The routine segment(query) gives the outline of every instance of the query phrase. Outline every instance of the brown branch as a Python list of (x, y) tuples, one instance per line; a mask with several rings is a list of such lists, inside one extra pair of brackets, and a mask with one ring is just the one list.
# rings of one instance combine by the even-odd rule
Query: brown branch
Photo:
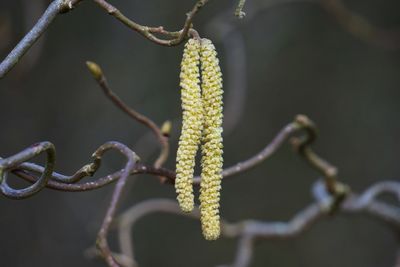
[[(191, 11), (187, 13), (187, 17), (181, 30), (182, 31), (176, 32), (166, 31), (162, 26), (156, 27), (151, 27), (142, 25), (133, 21), (124, 15), (121, 11), (111, 4), (104, 0), (93, 0), (97, 5), (129, 28), (137, 32), (149, 40), (157, 44), (165, 46), (174, 46), (178, 45), (184, 41), (187, 37), (192, 25), (192, 22), (195, 16), (199, 11), (209, 0), (198, 0), (193, 7)], [(155, 36), (154, 33), (162, 34), (173, 39), (161, 39)]]
[[(306, 147), (314, 141), (316, 137), (310, 127), (311, 121), (303, 115), (300, 115), (296, 117), (295, 121), (284, 127), (276, 136), (264, 149), (254, 156), (247, 160), (236, 164), (223, 170), (222, 174), (224, 178), (238, 174), (248, 170), (256, 166), (272, 156), (288, 139), (292, 134), (305, 130), (306, 136), (301, 140), (305, 140), (302, 147)], [(64, 184), (66, 176), (54, 172), (51, 179), (57, 181), (49, 181), (47, 185), (48, 188), (64, 191), (84, 191), (96, 189), (106, 185), (119, 179), (121, 172), (116, 172), (105, 177), (100, 178), (95, 181), (92, 181), (80, 184)], [(169, 169), (150, 167), (150, 166), (138, 164), (136, 168), (132, 171), (132, 175), (140, 173), (144, 173), (162, 176), (166, 178), (165, 183), (174, 184), (175, 177), (175, 173)], [(16, 167), (12, 172), (22, 178), (31, 182), (35, 182), (36, 178), (31, 172), (40, 173), (42, 168), (34, 164), (27, 164)], [(324, 165), (319, 166), (313, 163), (312, 166), (318, 170), (329, 173), (329, 169), (325, 169)], [(200, 184), (200, 177), (194, 177), (194, 184)], [(335, 181), (335, 188), (340, 184)], [(83, 175), (79, 170), (78, 174)], [(95, 173), (90, 172), (90, 176)], [(308, 123), (304, 123), (304, 121), (308, 121)]]
[(168, 139), (166, 135), (165, 130), (163, 131), (149, 118), (138, 112), (130, 107), (117, 95), (112, 91), (102, 70), (99, 65), (91, 61), (87, 61), (86, 64), (89, 70), (104, 93), (116, 106), (126, 114), (135, 120), (144, 125), (152, 131), (158, 140), (161, 146), (161, 152), (154, 165), (157, 168), (161, 167), (168, 157), (169, 151), (169, 146)]
[(127, 162), (121, 174), (121, 177), (117, 183), (114, 190), (110, 204), (100, 230), (98, 234), (97, 242), (96, 243), (99, 250), (109, 266), (114, 267), (118, 267), (119, 265), (114, 258), (109, 247), (107, 240), (107, 235), (112, 221), (117, 208), (117, 206), (127, 179), (131, 172), (134, 168), (136, 163), (138, 160), (136, 154), (127, 147), (119, 143), (115, 142), (111, 142), (102, 146), (101, 149), (97, 150), (94, 155), (95, 158), (101, 159), (102, 155), (108, 150), (115, 149), (122, 154), (127, 158)]

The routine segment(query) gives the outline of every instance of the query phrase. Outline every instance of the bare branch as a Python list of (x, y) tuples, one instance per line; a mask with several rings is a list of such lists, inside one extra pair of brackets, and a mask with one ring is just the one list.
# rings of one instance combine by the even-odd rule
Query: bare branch
[[(255, 239), (275, 240), (276, 239), (288, 239), (296, 237), (306, 231), (321, 219), (326, 217), (331, 212), (326, 208), (325, 203), (332, 202), (334, 197), (326, 189), (324, 195), (319, 196), (327, 199), (317, 199), (317, 202), (311, 204), (299, 212), (288, 222), (274, 222), (247, 220), (235, 223), (229, 223), (222, 219), (222, 235), (227, 238), (239, 238), (237, 251), (234, 263), (228, 266), (241, 267), (245, 267), (250, 265), (253, 255), (253, 248)], [(199, 218), (197, 207), (194, 212), (189, 214), (181, 212), (178, 205), (175, 201), (168, 199), (152, 199), (140, 203), (134, 206), (124, 213), (118, 220), (119, 240), (122, 254), (126, 256), (137, 264), (134, 258), (134, 250), (132, 238), (132, 229), (137, 221), (141, 218), (152, 213), (161, 212), (165, 212), (193, 218)], [(365, 214), (389, 224), (399, 231), (400, 229), (400, 208), (378, 201), (370, 197), (365, 197), (371, 193), (372, 188), (382, 188), (381, 193), (386, 192), (387, 182), (375, 184), (360, 195), (352, 194), (343, 202), (338, 211), (343, 214)], [(390, 191), (396, 194), (400, 193), (400, 183), (396, 182), (391, 182), (395, 189)], [(317, 182), (315, 186), (319, 186)]]
[[(300, 131), (305, 130), (306, 136), (302, 138), (301, 147), (309, 149), (308, 146), (315, 140), (316, 136), (315, 129), (311, 129), (313, 124), (305, 115), (298, 115), (294, 121), (283, 128), (272, 141), (264, 149), (254, 156), (247, 160), (236, 164), (223, 170), (222, 174), (224, 178), (229, 177), (247, 170), (256, 166), (273, 155), (285, 142), (292, 134)], [(63, 184), (67, 177), (63, 175), (55, 173), (51, 176), (57, 181), (49, 181), (47, 187), (58, 190), (67, 191), (84, 191), (96, 189), (119, 179), (121, 172), (116, 172), (105, 177), (100, 178), (94, 182), (88, 182), (80, 184)], [(132, 175), (140, 173), (156, 174), (166, 178), (165, 182), (174, 184), (175, 177), (175, 173), (170, 170), (162, 168), (156, 168), (138, 164), (136, 168), (132, 171)], [(17, 167), (12, 171), (17, 175), (22, 178), (31, 182), (35, 182), (37, 178), (29, 172), (41, 173), (42, 168), (34, 164), (26, 164)], [(313, 163), (313, 159), (318, 156), (313, 152), (309, 154), (305, 154), (306, 160), (311, 155), (312, 166), (323, 173), (330, 173), (331, 165), (320, 164), (320, 158)], [(333, 183), (333, 187), (336, 191), (341, 185), (335, 180), (328, 180)], [(194, 184), (200, 184), (200, 177), (194, 177)], [(79, 177), (84, 176), (85, 172), (77, 171)], [(88, 173), (93, 176), (93, 171)]]
[(110, 267), (118, 267), (119, 265), (114, 258), (108, 245), (107, 239), (107, 235), (112, 221), (117, 208), (117, 206), (127, 179), (131, 172), (134, 168), (138, 158), (135, 153), (125, 146), (119, 143), (115, 142), (111, 142), (104, 145), (100, 149), (95, 152), (94, 157), (101, 159), (104, 152), (111, 149), (115, 149), (125, 156), (127, 159), (127, 163), (122, 171), (121, 176), (118, 182), (115, 187), (111, 202), (108, 208), (107, 212), (100, 230), (98, 236), (96, 244), (102, 255)]
[(157, 168), (161, 167), (168, 157), (169, 151), (169, 145), (167, 136), (163, 132), (151, 119), (138, 112), (130, 107), (117, 95), (112, 91), (108, 83), (105, 75), (100, 66), (93, 62), (86, 62), (88, 68), (95, 79), (103, 91), (106, 96), (120, 109), (129, 116), (135, 120), (149, 128), (153, 132), (161, 146), (161, 152), (154, 165)]
[[(21, 199), (29, 197), (35, 194), (45, 187), (54, 169), (55, 157), (55, 150), (54, 145), (48, 142), (43, 142), (35, 144), (24, 150), (10, 157), (4, 159), (0, 159), (0, 181), (1, 183), (0, 188), (2, 193), (6, 196), (10, 198), (17, 199)], [(30, 186), (26, 188), (22, 189), (14, 189), (9, 186), (7, 182), (7, 171), (17, 166), (23, 162), (29, 160), (43, 152), (47, 154), (45, 167), (42, 172), (41, 176)]]
[[(164, 30), (163, 26), (155, 27), (151, 27), (142, 25), (135, 22), (131, 20), (127, 17), (118, 9), (106, 1), (104, 0), (93, 0), (97, 5), (103, 9), (109, 14), (121, 22), (129, 28), (137, 32), (149, 40), (157, 44), (165, 46), (174, 46), (178, 45), (184, 41), (187, 37), (192, 25), (192, 22), (195, 16), (199, 11), (209, 0), (198, 0), (195, 4), (192, 9), (187, 15), (185, 22), (181, 31), (177, 32), (172, 32)], [(161, 39), (155, 36), (154, 33), (161, 34), (173, 39)]]
[(8, 55), (0, 64), (0, 79), (4, 77), (18, 62), (31, 47), (40, 37), (47, 29), (48, 27), (53, 21), (58, 14), (66, 8), (66, 0), (54, 0), (48, 7), (44, 13), (36, 24), (24, 37), (18, 44)]

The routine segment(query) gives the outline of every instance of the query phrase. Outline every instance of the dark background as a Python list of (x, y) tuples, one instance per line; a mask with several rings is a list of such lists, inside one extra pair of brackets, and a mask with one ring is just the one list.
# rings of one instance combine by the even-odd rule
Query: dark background
[[(213, 39), (219, 52), (225, 79), (226, 102), (234, 91), (239, 96), (226, 107), (225, 167), (247, 158), (261, 150), (279, 130), (299, 113), (306, 114), (316, 122), (320, 130), (320, 137), (313, 148), (339, 168), (340, 178), (356, 191), (362, 191), (376, 181), (399, 179), (400, 125), (400, 50), (362, 39), (346, 30), (335, 17), (317, 3), (299, 1), (260, 9), (267, 1), (248, 0), (246, 5), (249, 15), (241, 21), (233, 17), (234, 1), (211, 1), (195, 18), (195, 27), (201, 35)], [(181, 116), (178, 81), (182, 46), (168, 48), (155, 45), (125, 27), (89, 1), (85, 1), (74, 11), (58, 17), (41, 41), (0, 84), (0, 155), (4, 157), (15, 153), (35, 142), (49, 140), (57, 147), (57, 171), (71, 174), (88, 162), (93, 151), (104, 142), (114, 140), (125, 143), (140, 155), (144, 162), (152, 163), (158, 153), (156, 141), (146, 128), (125, 116), (106, 99), (86, 69), (84, 62), (89, 59), (101, 64), (113, 89), (128, 103), (160, 124), (167, 120), (173, 120), (174, 131), (171, 138), (172, 152), (166, 166), (173, 169)], [(0, 198), (0, 248), (1, 266), (105, 266), (102, 260), (85, 257), (84, 251), (93, 246), (113, 189), (112, 185), (95, 191), (82, 193), (63, 193), (45, 189), (29, 200), (19, 201)], [(397, 243), (393, 232), (384, 225), (363, 216), (339, 216), (321, 222), (301, 236), (287, 241), (259, 241), (252, 266), (297, 267), (378, 267), (394, 265)], [(222, 216), (232, 222), (244, 219), (287, 220), (313, 200), (309, 188), (318, 175), (286, 145), (276, 156), (253, 169), (223, 183)], [(142, 266), (212, 266), (233, 261), (237, 241), (223, 238), (215, 242), (203, 241), (199, 222), (178, 216), (161, 214), (147, 216), (133, 230), (138, 263)], [(140, 23), (178, 31), (194, 1), (121, 1), (111, 1), (127, 15)], [(2, 59), (33, 24), (48, 2), (44, 1), (1, 0), (0, 5), (0, 54)], [(400, 26), (399, 0), (345, 0), (345, 6), (378, 27), (389, 30)], [(157, 197), (175, 198), (174, 187), (162, 185), (152, 176), (140, 175), (128, 184), (120, 211), (144, 200)], [(123, 158), (115, 153), (109, 153), (98, 176), (109, 173), (123, 166)]]

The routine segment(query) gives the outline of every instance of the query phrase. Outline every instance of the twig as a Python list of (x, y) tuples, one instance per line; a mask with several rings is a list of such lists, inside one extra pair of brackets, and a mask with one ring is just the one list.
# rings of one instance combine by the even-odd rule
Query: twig
[(53, 21), (58, 14), (66, 8), (66, 0), (54, 0), (48, 7), (44, 13), (35, 25), (24, 37), (18, 44), (7, 56), (0, 64), (0, 79), (4, 77), (18, 62), (22, 57), (40, 37), (47, 29), (48, 27)]
[[(199, 11), (209, 0), (198, 0), (195, 4), (192, 9), (188, 14), (183, 26), (182, 30), (178, 32), (172, 32), (164, 30), (163, 26), (155, 27), (151, 27), (142, 25), (135, 22), (131, 20), (127, 17), (118, 9), (106, 1), (104, 0), (93, 0), (96, 4), (108, 13), (121, 22), (129, 28), (137, 32), (149, 40), (157, 44), (165, 46), (174, 46), (178, 45), (184, 41), (188, 34), (191, 28), (193, 19)], [(161, 39), (155, 36), (154, 33), (163, 34), (173, 39)]]
[[(92, 0), (95, 2), (102, 8), (117, 19), (130, 28), (136, 31), (151, 41), (158, 44), (166, 46), (175, 46), (180, 44), (187, 37), (192, 25), (192, 21), (194, 17), (198, 12), (209, 0), (198, 0), (192, 9), (188, 14), (183, 27), (181, 31), (177, 32), (172, 32), (164, 30), (162, 26), (156, 27), (150, 27), (141, 25), (131, 20), (125, 16), (116, 8), (104, 0)], [(4, 77), (18, 62), (47, 29), (59, 13), (64, 13), (70, 10), (83, 0), (54, 0), (48, 7), (37, 23), (35, 25), (23, 38), (18, 44), (6, 57), (0, 64), (0, 79)], [(156, 33), (162, 34), (174, 38), (169, 40), (160, 39), (154, 35)]]
[(138, 112), (130, 107), (120, 98), (112, 91), (102, 70), (99, 65), (91, 61), (87, 61), (86, 64), (92, 75), (106, 96), (120, 109), (126, 114), (135, 120), (149, 128), (153, 132), (161, 146), (161, 151), (159, 156), (153, 165), (157, 168), (161, 167), (168, 157), (169, 151), (169, 145), (167, 136), (163, 132), (151, 119)]
[(298, 152), (310, 165), (313, 168), (319, 172), (324, 176), (325, 180), (325, 186), (327, 190), (330, 194), (334, 196), (334, 200), (331, 204), (331, 212), (334, 212), (350, 191), (350, 189), (348, 186), (343, 184), (338, 181), (337, 172), (338, 174), (337, 168), (318, 155), (312, 150), (310, 146), (314, 143), (317, 137), (317, 129), (315, 124), (307, 117), (303, 115), (299, 115), (295, 118), (295, 122), (301, 126), (307, 133), (304, 137), (294, 137), (291, 139), (291, 143)]
[[(60, 182), (49, 180), (46, 186), (47, 188), (60, 191), (71, 192), (79, 192), (95, 190), (105, 186), (118, 180), (122, 176), (122, 171), (118, 171), (103, 177), (99, 178), (94, 181), (89, 181), (84, 183), (78, 184), (72, 184)], [(159, 176), (168, 177), (170, 182), (173, 183), (175, 175), (175, 173), (167, 169), (163, 168), (157, 168), (137, 163), (131, 174), (131, 175), (142, 174), (149, 174)], [(29, 167), (25, 165), (19, 166), (17, 170), (13, 170), (12, 172), (19, 177), (27, 181), (32, 183), (36, 182), (38, 178), (33, 174), (29, 171), (23, 169), (35, 169), (34, 173), (41, 173), (40, 170), (44, 168), (31, 163)], [(68, 178), (70, 177), (54, 172), (53, 172), (51, 180), (57, 177), (58, 181), (63, 181), (64, 178)]]
[[(312, 134), (312, 136), (307, 137), (303, 140), (313, 140), (317, 137), (308, 129), (309, 125), (303, 122), (299, 118), (312, 122), (302, 114), (296, 117), (295, 121), (285, 126), (265, 148), (254, 156), (247, 160), (236, 164), (223, 170), (222, 174), (224, 178), (232, 176), (252, 168), (269, 158), (280, 148), (291, 135), (302, 130), (306, 130), (305, 132), (307, 135)], [(109, 175), (98, 179), (94, 182), (88, 182), (80, 184), (68, 184), (58, 183), (54, 181), (49, 181), (47, 187), (58, 190), (67, 191), (84, 191), (96, 189), (115, 181), (120, 178), (121, 172), (116, 172)], [(175, 173), (170, 170), (162, 168), (156, 168), (145, 165), (138, 165), (132, 172), (132, 174), (145, 173), (159, 175), (167, 178), (166, 182), (173, 184), (175, 179)], [(34, 164), (27, 164), (16, 167), (13, 171), (14, 173), (22, 178), (31, 182), (35, 182), (36, 178), (30, 172), (40, 173), (42, 169), (38, 166)], [(64, 182), (65, 176), (54, 172), (52, 176), (56, 180)], [(315, 168), (324, 172), (330, 172), (317, 164)], [(198, 176), (193, 179), (195, 184), (200, 184), (200, 177)], [(313, 142), (308, 141), (302, 146), (306, 147)], [(335, 187), (338, 184), (335, 180)], [(93, 172), (89, 172), (92, 176)]]
[[(289, 239), (298, 236), (306, 231), (320, 220), (326, 217), (329, 212), (325, 207), (324, 203), (328, 202), (332, 202), (334, 197), (327, 191), (316, 202), (311, 204), (299, 212), (288, 222), (274, 222), (247, 220), (235, 223), (229, 223), (222, 219), (222, 235), (227, 238), (239, 238), (237, 251), (234, 263), (228, 266), (241, 267), (249, 266), (253, 256), (254, 241), (257, 239), (263, 239), (267, 240), (276, 239)], [(134, 206), (127, 211), (118, 219), (119, 240), (122, 254), (134, 260), (134, 251), (132, 237), (132, 229), (137, 221), (141, 218), (152, 213), (159, 212), (166, 212), (183, 216), (188, 216), (194, 218), (198, 218), (198, 209), (193, 213), (188, 214), (180, 212), (179, 206), (175, 201), (168, 199), (152, 199), (140, 203)], [(400, 208), (390, 205), (366, 196), (370, 194), (371, 188), (381, 188), (381, 193), (386, 192), (386, 188), (387, 182), (377, 183), (360, 195), (352, 194), (343, 202), (338, 211), (344, 214), (365, 214), (384, 222), (392, 226), (398, 231), (400, 231)], [(400, 194), (400, 183), (394, 181), (395, 188), (394, 193)]]
[[(0, 181), (1, 183), (0, 188), (2, 193), (6, 196), (10, 198), (17, 199), (23, 199), (31, 196), (35, 194), (45, 187), (54, 169), (55, 157), (55, 150), (54, 145), (48, 142), (44, 142), (35, 144), (12, 156), (5, 159), (0, 159)], [(44, 152), (47, 154), (45, 167), (40, 177), (30, 186), (26, 188), (20, 189), (14, 189), (9, 186), (7, 182), (7, 172), (11, 169), (25, 161), (29, 160), (38, 155)]]
[(117, 205), (120, 198), (128, 176), (129, 176), (135, 165), (138, 160), (137, 155), (126, 146), (116, 142), (109, 142), (100, 149), (95, 152), (94, 157), (99, 158), (99, 160), (106, 151), (111, 149), (115, 149), (125, 156), (127, 158), (127, 162), (122, 172), (121, 177), (116, 185), (113, 193), (111, 202), (108, 208), (107, 212), (100, 230), (98, 236), (96, 244), (102, 255), (110, 267), (118, 267), (118, 264), (114, 258), (108, 245), (107, 239), (107, 235), (112, 221), (117, 208)]
[(400, 249), (398, 249), (396, 256), (395, 263), (394, 267), (400, 267)]

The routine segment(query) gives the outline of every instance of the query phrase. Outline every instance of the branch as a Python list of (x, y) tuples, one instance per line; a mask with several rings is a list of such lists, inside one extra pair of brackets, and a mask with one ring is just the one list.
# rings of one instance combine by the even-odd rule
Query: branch
[(101, 158), (105, 151), (112, 149), (115, 149), (122, 154), (127, 158), (127, 162), (121, 174), (121, 177), (115, 187), (111, 202), (108, 208), (107, 212), (100, 230), (98, 236), (96, 244), (100, 252), (110, 267), (117, 267), (119, 266), (112, 254), (109, 247), (107, 240), (107, 235), (112, 221), (117, 208), (117, 206), (127, 179), (131, 172), (134, 168), (138, 158), (135, 153), (125, 146), (119, 143), (114, 142), (110, 142), (102, 146), (102, 148), (96, 151), (94, 157)]
[[(53, 173), (55, 160), (55, 150), (54, 145), (48, 142), (43, 142), (35, 144), (24, 150), (12, 156), (5, 159), (0, 159), (0, 188), (2, 193), (6, 196), (10, 198), (17, 199), (23, 199), (31, 196), (35, 194), (45, 187), (50, 178), (52, 173)], [(22, 189), (14, 189), (8, 185), (7, 180), (7, 171), (18, 165), (23, 162), (29, 160), (43, 152), (47, 154), (45, 167), (42, 172), (41, 176), (30, 186), (26, 188)]]
[[(149, 40), (157, 44), (170, 47), (178, 45), (184, 41), (187, 37), (192, 25), (192, 22), (195, 16), (199, 11), (209, 0), (198, 0), (195, 4), (190, 12), (188, 13), (182, 29), (178, 32), (172, 32), (164, 30), (163, 26), (155, 27), (151, 27), (142, 25), (131, 20), (127, 17), (118, 9), (106, 1), (104, 0), (93, 0), (97, 5), (129, 28), (137, 32)], [(165, 35), (173, 39), (161, 39), (155, 36), (155, 32), (156, 33)]]
[[(315, 140), (316, 136), (315, 130), (312, 122), (305, 115), (298, 115), (293, 122), (284, 127), (271, 142), (264, 149), (254, 156), (247, 160), (236, 164), (223, 170), (222, 175), (225, 178), (241, 173), (258, 165), (270, 157), (287, 141), (289, 137), (297, 132), (304, 130), (306, 134), (302, 139), (301, 147), (309, 149), (309, 145)], [(84, 191), (93, 190), (104, 186), (119, 179), (121, 175), (120, 171), (93, 181), (80, 184), (65, 184), (70, 177), (57, 173), (53, 173), (52, 178), (47, 184), (48, 188), (64, 191)], [(157, 175), (167, 178), (164, 182), (174, 185), (175, 175), (173, 171), (163, 168), (157, 168), (145, 165), (139, 164), (132, 170), (131, 175), (142, 173)], [(32, 173), (40, 173), (44, 168), (31, 163), (13, 167), (13, 173), (22, 178), (30, 182), (34, 182), (38, 179)], [(346, 188), (335, 180), (328, 179), (329, 183), (327, 183), (328, 188), (333, 187), (335, 191), (332, 193), (340, 195), (339, 193), (347, 192), (347, 190), (339, 190), (339, 187)], [(319, 160), (310, 165), (317, 170), (330, 174), (329, 169), (331, 165), (320, 165)], [(91, 165), (84, 166), (77, 174), (82, 179), (86, 174), (93, 175)], [(193, 179), (195, 184), (200, 184), (200, 177), (198, 176)], [(312, 157), (317, 157), (316, 153), (312, 152)], [(303, 156), (308, 160), (309, 154)], [(85, 173), (86, 167), (90, 170)]]
[[(199, 11), (209, 0), (198, 0), (188, 14), (183, 27), (181, 31), (177, 32), (172, 32), (164, 30), (162, 26), (158, 27), (150, 27), (138, 24), (125, 16), (116, 8), (104, 0), (92, 0), (102, 8), (117, 19), (130, 28), (136, 31), (149, 40), (157, 44), (167, 46), (176, 46), (183, 42), (190, 32), (193, 20), (195, 16)], [(80, 2), (84, 0), (54, 0), (48, 7), (39, 20), (30, 31), (6, 57), (0, 64), (0, 79), (4, 77), (19, 61), (48, 28), (58, 14), (67, 12), (75, 7)], [(155, 33), (162, 34), (174, 38), (169, 40), (160, 39), (154, 35)], [(193, 29), (193, 34), (197, 34), (196, 33)]]
[[(297, 213), (289, 222), (274, 222), (249, 220), (233, 223), (222, 220), (222, 235), (227, 238), (238, 238), (238, 246), (234, 263), (228, 266), (241, 267), (246, 267), (250, 265), (253, 257), (254, 241), (260, 239), (269, 240), (282, 239), (284, 240), (294, 238), (305, 232), (316, 223), (327, 216), (330, 212), (326, 208), (325, 203), (333, 201), (329, 192), (325, 190), (323, 197), (327, 199), (321, 199), (321, 194), (316, 201)], [(400, 194), (400, 182), (384, 182), (375, 184), (368, 189), (361, 195), (351, 194), (342, 204), (338, 210), (343, 214), (365, 214), (393, 226), (396, 231), (400, 231), (400, 208), (378, 201), (373, 197), (367, 197), (372, 190), (377, 192), (376, 196), (383, 193), (390, 192)], [(140, 203), (127, 210), (118, 220), (118, 235), (122, 254), (130, 259), (135, 263), (133, 266), (138, 267), (134, 257), (134, 250), (132, 238), (132, 229), (138, 220), (147, 215), (158, 212), (170, 213), (197, 219), (199, 216), (197, 207), (192, 213), (182, 213), (176, 201), (168, 199), (152, 199)], [(324, 184), (319, 182), (313, 187), (318, 187)], [(395, 187), (388, 189), (389, 184)]]
[(69, 9), (72, 8), (72, 4), (79, 1), (54, 0), (48, 7), (44, 13), (38, 21), (30, 31), (24, 37), (18, 44), (7, 56), (0, 64), (0, 79), (4, 77), (19, 61), (32, 46), (40, 37), (44, 33), (55, 18), (60, 12), (64, 12)]
[(102, 70), (99, 65), (93, 62), (87, 61), (86, 64), (89, 70), (104, 93), (116, 106), (129, 116), (135, 120), (149, 128), (153, 132), (161, 146), (161, 152), (154, 165), (157, 168), (161, 167), (168, 157), (169, 151), (169, 146), (168, 139), (165, 132), (160, 129), (151, 119), (145, 116), (131, 108), (120, 98), (112, 91)]

